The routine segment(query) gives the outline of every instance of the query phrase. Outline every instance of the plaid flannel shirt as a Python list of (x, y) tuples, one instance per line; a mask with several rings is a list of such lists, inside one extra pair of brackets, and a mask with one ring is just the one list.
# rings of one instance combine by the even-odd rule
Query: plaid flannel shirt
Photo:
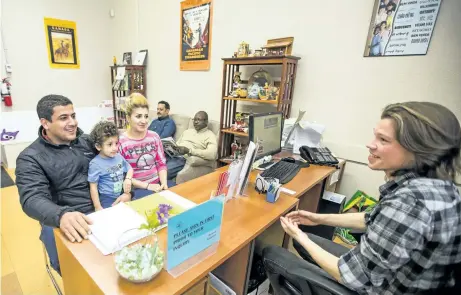
[(340, 257), (338, 264), (342, 283), (348, 287), (362, 294), (412, 294), (425, 290), (451, 286), (454, 284), (453, 274), (448, 270), (448, 266), (461, 262), (461, 198), (455, 185), (450, 181), (445, 181), (436, 179), (420, 178), (413, 173), (408, 173), (388, 182), (380, 187), (381, 198), (379, 202), (371, 212), (365, 214), (366, 232), (362, 237), (359, 245)]

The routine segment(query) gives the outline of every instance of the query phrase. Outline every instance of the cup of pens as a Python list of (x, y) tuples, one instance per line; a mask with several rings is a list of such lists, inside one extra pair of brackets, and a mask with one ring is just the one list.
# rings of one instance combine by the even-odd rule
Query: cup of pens
[(275, 203), (278, 199), (280, 194), (280, 190), (281, 184), (275, 183), (270, 183), (266, 194), (266, 201), (271, 203)]

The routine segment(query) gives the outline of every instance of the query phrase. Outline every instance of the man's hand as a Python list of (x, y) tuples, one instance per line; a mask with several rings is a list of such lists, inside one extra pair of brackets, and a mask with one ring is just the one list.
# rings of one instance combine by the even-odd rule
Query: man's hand
[(190, 150), (186, 147), (181, 146), (177, 146), (176, 149), (178, 152), (178, 153), (182, 155), (189, 154)]
[(71, 242), (81, 242), (83, 237), (84, 239), (88, 239), (88, 235), (92, 233), (88, 225), (92, 224), (92, 221), (85, 215), (79, 212), (67, 212), (62, 215), (60, 222), (60, 226), (59, 226), (61, 230)]
[(160, 190), (167, 190), (168, 188), (168, 186), (166, 182), (164, 185), (163, 183), (160, 187)]
[(131, 195), (128, 193), (124, 193), (121, 195), (116, 199), (112, 205), (113, 206), (121, 202), (127, 202), (131, 201)]
[(105, 209), (101, 206), (95, 206), (95, 211), (99, 211)]
[(127, 193), (131, 192), (132, 184), (132, 183), (131, 179), (126, 178), (123, 183), (123, 189), (125, 193)]
[(289, 235), (294, 239), (299, 241), (299, 239), (303, 237), (307, 237), (307, 235), (299, 229), (298, 224), (293, 222), (289, 219), (285, 217), (281, 217), (281, 224), (285, 232)]
[(314, 213), (307, 211), (301, 210), (297, 210), (287, 214), (286, 218), (290, 220), (293, 224), (294, 223), (310, 226), (315, 226), (319, 224), (319, 214)]

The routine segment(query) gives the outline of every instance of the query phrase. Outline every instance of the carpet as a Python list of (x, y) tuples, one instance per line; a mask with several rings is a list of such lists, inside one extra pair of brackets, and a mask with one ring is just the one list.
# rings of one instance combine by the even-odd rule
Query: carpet
[(5, 167), (1, 167), (1, 188), (7, 187), (15, 185), (15, 183), (11, 178), (7, 172), (4, 168)]

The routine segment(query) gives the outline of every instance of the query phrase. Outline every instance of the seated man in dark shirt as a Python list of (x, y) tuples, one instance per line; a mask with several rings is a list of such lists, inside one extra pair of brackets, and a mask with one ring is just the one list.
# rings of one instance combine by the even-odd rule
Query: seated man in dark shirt
[(150, 125), (148, 129), (155, 132), (162, 138), (173, 137), (175, 133), (176, 129), (175, 122), (171, 119), (169, 115), (170, 107), (169, 103), (165, 101), (159, 101), (157, 108), (157, 119), (153, 120)]
[(87, 135), (83, 135), (83, 131), (79, 129), (72, 102), (66, 97), (59, 95), (47, 95), (40, 100), (37, 105), (37, 112), (41, 125), (38, 131), (38, 138), (18, 156), (16, 166), (16, 181), (23, 210), (30, 217), (39, 221), (42, 227), (40, 238), (44, 243), (50, 258), (50, 264), (60, 274), (60, 269), (53, 232), (53, 228), (58, 227), (71, 242), (80, 242), (91, 233), (88, 225), (92, 223), (85, 214), (92, 212), (94, 208), (90, 197), (89, 186), (87, 181), (89, 162), (96, 155), (93, 146)]

